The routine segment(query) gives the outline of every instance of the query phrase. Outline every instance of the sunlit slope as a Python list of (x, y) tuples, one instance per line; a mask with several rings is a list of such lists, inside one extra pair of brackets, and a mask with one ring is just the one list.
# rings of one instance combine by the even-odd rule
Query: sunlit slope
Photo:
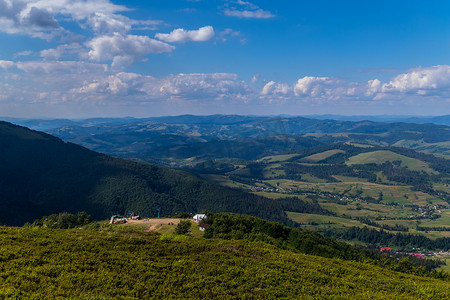
[(369, 163), (381, 164), (387, 162), (401, 161), (400, 166), (405, 167), (411, 170), (416, 171), (423, 171), (429, 173), (436, 173), (427, 163), (417, 159), (407, 157), (403, 155), (395, 153), (391, 151), (379, 150), (381, 151), (376, 151), (363, 153), (350, 157), (346, 163), (347, 165), (364, 164), (371, 164)]
[(0, 228), (0, 245), (2, 265), (0, 272), (0, 298), (34, 298), (39, 299), (54, 298), (113, 299), (144, 299), (155, 298), (164, 299), (257, 298), (262, 299), (283, 298), (312, 299), (448, 299), (450, 295), (450, 282), (399, 273), (366, 264), (294, 253), (286, 250), (280, 250), (269, 245), (245, 241), (208, 240), (184, 237), (179, 238), (150, 233), (79, 230), (56, 230), (17, 228)]

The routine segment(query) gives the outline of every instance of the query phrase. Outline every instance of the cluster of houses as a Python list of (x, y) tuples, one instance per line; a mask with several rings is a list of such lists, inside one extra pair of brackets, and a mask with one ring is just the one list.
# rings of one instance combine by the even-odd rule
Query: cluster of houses
[(435, 205), (433, 206), (420, 206), (417, 210), (419, 213), (421, 217), (426, 217), (436, 212), (441, 213), (443, 213), (443, 210), (446, 209), (450, 209), (450, 207), (446, 207), (441, 205)]
[(199, 230), (201, 231), (205, 231), (206, 228), (210, 226), (210, 224), (204, 223), (201, 221), (206, 220), (207, 217), (206, 214), (196, 214), (193, 216), (193, 220), (198, 223), (199, 223)]
[(249, 189), (253, 191), (264, 192), (280, 192), (280, 189), (276, 188), (270, 188), (258, 186), (250, 186), (250, 188)]
[(431, 252), (423, 251), (419, 248), (413, 248), (414, 251), (410, 252), (400, 252), (390, 247), (380, 247), (379, 250), (380, 252), (388, 254), (395, 254), (408, 255), (416, 257), (435, 257), (442, 258), (449, 257), (450, 255), (450, 249), (447, 251)]

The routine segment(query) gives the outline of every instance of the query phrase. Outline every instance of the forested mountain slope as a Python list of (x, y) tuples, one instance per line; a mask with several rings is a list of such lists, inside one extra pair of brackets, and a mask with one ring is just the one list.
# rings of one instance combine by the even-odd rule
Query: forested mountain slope
[(188, 173), (147, 164), (141, 164), (107, 156), (61, 140), (50, 135), (0, 121), (0, 222), (9, 225), (18, 225), (49, 214), (65, 211), (69, 212), (86, 211), (96, 219), (104, 219), (113, 214), (123, 214), (130, 209), (144, 216), (156, 216), (158, 207), (162, 215), (170, 215), (183, 211), (195, 212), (202, 209), (245, 213), (275, 220), (285, 220), (284, 211), (320, 210), (319, 206), (314, 206), (292, 198), (275, 201), (251, 194), (211, 184)]

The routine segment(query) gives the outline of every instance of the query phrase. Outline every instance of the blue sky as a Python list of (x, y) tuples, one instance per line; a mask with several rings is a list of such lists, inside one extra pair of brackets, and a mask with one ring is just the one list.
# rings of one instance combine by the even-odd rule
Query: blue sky
[(320, 114), (369, 115), (382, 114), (441, 115), (450, 113), (450, 2), (446, 1), (319, 1), (167, 0), (137, 1), (69, 0), (0, 0), (0, 116), (19, 117), (53, 117), (76, 118), (100, 116), (147, 116), (189, 114), (286, 114), (297, 115)]

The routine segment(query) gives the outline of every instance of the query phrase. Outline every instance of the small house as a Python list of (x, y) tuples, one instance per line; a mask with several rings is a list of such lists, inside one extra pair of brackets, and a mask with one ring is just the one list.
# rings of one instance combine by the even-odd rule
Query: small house
[(380, 252), (392, 252), (395, 250), (390, 247), (381, 247), (380, 250)]
[(197, 214), (193, 216), (193, 219), (195, 222), (199, 222), (207, 218), (206, 214)]
[(210, 224), (204, 223), (200, 223), (199, 226), (199, 230), (201, 231), (205, 231), (206, 228), (210, 226)]

